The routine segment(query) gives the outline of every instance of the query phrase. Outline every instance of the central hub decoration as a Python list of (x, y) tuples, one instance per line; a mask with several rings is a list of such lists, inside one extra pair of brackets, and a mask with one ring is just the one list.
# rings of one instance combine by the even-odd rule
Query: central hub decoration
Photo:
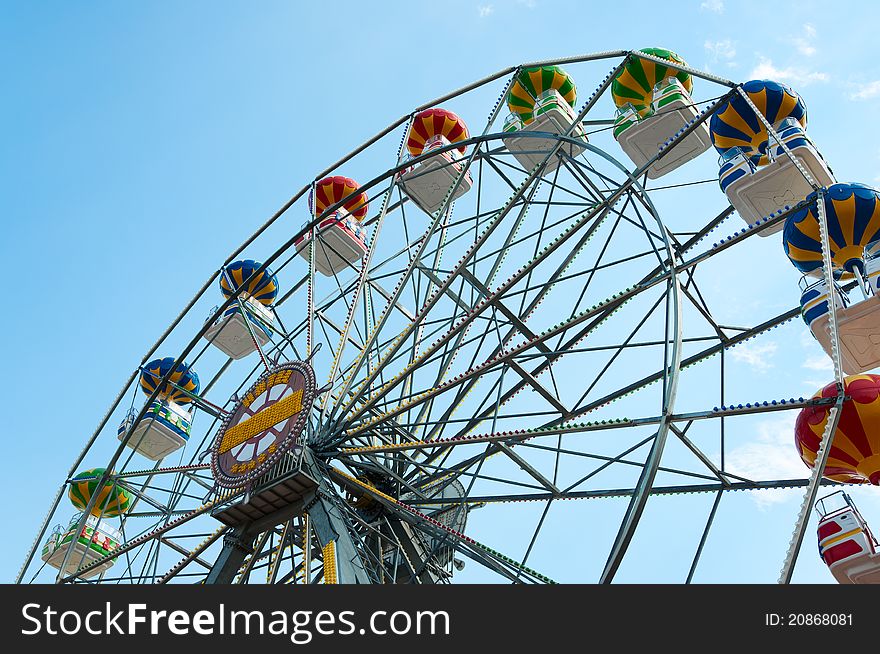
[(315, 377), (311, 366), (304, 362), (293, 361), (276, 366), (262, 375), (235, 404), (225, 419), (215, 439), (211, 462), (214, 478), (221, 487), (238, 488), (252, 481), (264, 473), (286, 452), (295, 447), (301, 447), (300, 439), (315, 397)]

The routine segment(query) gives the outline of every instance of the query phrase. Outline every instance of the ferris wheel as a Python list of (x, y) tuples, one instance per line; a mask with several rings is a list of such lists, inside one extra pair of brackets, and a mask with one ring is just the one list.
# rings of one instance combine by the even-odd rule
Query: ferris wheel
[[(866, 186), (839, 183), (806, 131), (806, 104), (792, 89), (766, 79), (740, 84), (692, 68), (669, 49), (604, 52), (512, 67), (417, 108), (314, 178), (226, 260), (138, 364), (63, 481), (19, 574), (18, 582), (109, 583), (447, 583), (459, 579), (522, 583), (613, 581), (625, 562), (650, 555), (635, 544), (650, 512), (671, 530), (687, 522), (689, 545), (680, 549), (681, 582), (693, 580), (718, 510), (733, 491), (803, 488), (806, 492), (789, 551), (777, 554), (788, 582), (821, 484), (880, 483), (880, 431), (868, 428), (880, 418), (880, 378), (864, 373), (880, 365), (879, 268), (871, 249), (880, 236), (880, 193)], [(835, 380), (813, 398), (779, 396), (740, 404), (726, 396), (725, 352), (803, 317), (834, 364)], [(725, 297), (706, 288), (715, 261), (735, 261), (731, 269), (747, 275), (750, 246), (765, 237), (783, 240), (777, 251), (807, 277), (787, 309), (745, 325), (729, 326), (716, 319)], [(805, 460), (804, 478), (751, 478), (727, 468), (727, 435), (744, 416), (791, 410), (800, 412), (792, 457)], [(880, 564), (868, 526), (847, 498), (844, 508), (822, 510), (823, 556), (840, 581), (869, 580)], [(842, 545), (834, 526), (856, 519), (858, 551)], [(721, 209), (706, 212), (694, 189), (713, 186)], [(488, 117), (464, 114), (482, 102)], [(706, 508), (692, 511), (695, 496)]]

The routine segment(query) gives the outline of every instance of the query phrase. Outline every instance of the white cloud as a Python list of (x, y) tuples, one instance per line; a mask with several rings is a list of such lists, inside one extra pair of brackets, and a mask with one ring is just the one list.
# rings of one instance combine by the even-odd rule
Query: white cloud
[(802, 367), (809, 370), (824, 371), (833, 371), (833, 365), (831, 359), (823, 353), (824, 354), (809, 357), (803, 362)]
[(704, 0), (700, 6), (700, 11), (709, 11), (714, 13), (719, 14), (723, 13), (724, 9), (724, 4), (723, 0)]
[(865, 100), (874, 98), (880, 95), (880, 80), (876, 80), (868, 83), (858, 85), (858, 89), (849, 95), (850, 100)]
[(817, 354), (821, 351), (820, 347), (808, 327), (804, 327), (800, 333), (800, 346), (805, 349), (812, 350)]
[(478, 11), (479, 17), (484, 18), (490, 16), (494, 11), (494, 5), (489, 4), (487, 5), (478, 5)]
[(812, 396), (830, 383), (832, 379), (803, 379), (802, 384), (803, 388), (807, 390), (803, 394), (804, 397)]
[(717, 66), (722, 65), (729, 69), (737, 68), (738, 64), (734, 59), (736, 55), (735, 42), (728, 38), (719, 40), (706, 40), (704, 43), (704, 49), (706, 53), (706, 62), (703, 67), (708, 71), (712, 71)]
[[(803, 351), (801, 356), (805, 357), (802, 364), (803, 369), (822, 372), (827, 372), (833, 369), (833, 365), (830, 359), (819, 344), (808, 328), (804, 327), (800, 334), (800, 347)], [(829, 383), (830, 379), (825, 381), (805, 381), (815, 391)]]
[(813, 42), (817, 34), (815, 27), (809, 23), (802, 26), (802, 30), (800, 35), (789, 38), (789, 42), (794, 45), (798, 53), (804, 56), (811, 56), (815, 54), (817, 50)]
[[(756, 424), (757, 438), (731, 450), (726, 458), (726, 468), (730, 472), (755, 481), (781, 479), (803, 479), (809, 475), (809, 471), (800, 458), (794, 444), (794, 428), (797, 412), (786, 412), (780, 417), (766, 420)], [(787, 501), (793, 498), (802, 496), (803, 489), (792, 489), (781, 491), (752, 491), (751, 496), (759, 508), (765, 509), (771, 505)]]
[(717, 63), (720, 61), (728, 61), (734, 58), (736, 54), (735, 43), (728, 38), (722, 40), (712, 41), (707, 39), (704, 43), (704, 47), (710, 59), (710, 63)]
[(763, 373), (773, 367), (771, 360), (777, 349), (777, 344), (774, 342), (759, 344), (745, 344), (737, 346), (729, 351), (730, 356), (736, 361), (744, 363), (750, 366), (754, 372)]
[(761, 57), (759, 63), (750, 74), (750, 79), (767, 79), (791, 84), (803, 87), (816, 82), (828, 82), (829, 76), (825, 73), (817, 71), (812, 71), (802, 67), (789, 66), (785, 68), (777, 68), (769, 58)]
[(816, 48), (810, 42), (805, 39), (801, 38), (794, 38), (792, 42), (796, 47), (799, 54), (806, 56), (811, 56), (816, 53)]
[[(778, 479), (806, 479), (811, 473), (798, 454), (794, 442), (794, 428), (797, 412), (792, 411), (757, 423), (756, 428), (757, 435), (755, 439), (729, 451), (726, 460), (726, 469), (730, 472), (755, 481), (764, 481)], [(868, 522), (874, 525), (875, 534), (880, 524), (880, 488), (867, 486), (848, 486), (845, 491), (852, 496)], [(773, 505), (792, 500), (801, 501), (805, 488), (781, 490), (749, 491), (750, 497), (762, 511)], [(819, 497), (830, 494), (834, 489), (820, 489)]]

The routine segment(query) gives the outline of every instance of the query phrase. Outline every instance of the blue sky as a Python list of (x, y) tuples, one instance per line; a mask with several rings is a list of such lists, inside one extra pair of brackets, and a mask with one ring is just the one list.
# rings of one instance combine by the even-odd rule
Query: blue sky
[[(791, 84), (808, 102), (811, 135), (841, 180), (880, 185), (880, 151), (874, 127), (880, 118), (880, 72), (875, 65), (877, 10), (868, 3), (687, 1), (611, 3), (540, 0), (451, 2), (323, 3), (267, 2), (5, 2), (0, 5), (0, 57), (5, 96), (0, 115), (5, 128), (0, 160), (0, 214), (5, 228), (0, 250), (8, 274), (0, 388), (7, 407), (2, 433), (10, 464), (3, 483), (16, 519), (14, 535), (0, 543), (0, 580), (12, 579), (58, 484), (125, 379), (165, 327), (229, 253), (312, 176), (413, 107), (509, 65), (604, 50), (662, 46), (677, 51), (692, 65), (738, 81), (766, 77)], [(799, 501), (798, 493), (735, 497), (705, 554), (706, 579), (732, 559), (764, 581), (774, 581)], [(731, 352), (736, 401), (810, 395), (832, 377), (824, 356), (799, 323)], [(755, 287), (729, 288), (731, 320), (751, 320), (795, 304), (797, 276), (774, 241), (754, 245)], [(791, 444), (791, 416), (776, 414), (750, 423), (730, 458), (738, 470), (758, 475), (801, 476), (805, 472)], [(810, 531), (796, 576), (799, 581), (831, 582), (831, 576), (816, 559)], [(769, 533), (767, 561), (740, 561), (737, 543)], [(868, 520), (880, 526), (880, 501), (874, 488), (856, 495)], [(694, 197), (723, 208), (723, 197), (715, 186)], [(719, 263), (716, 286), (724, 288), (725, 272)], [(640, 570), (624, 570), (629, 580), (638, 580)], [(748, 515), (747, 534), (736, 523)], [(705, 500), (693, 510), (707, 512)], [(706, 171), (715, 164), (707, 153)]]

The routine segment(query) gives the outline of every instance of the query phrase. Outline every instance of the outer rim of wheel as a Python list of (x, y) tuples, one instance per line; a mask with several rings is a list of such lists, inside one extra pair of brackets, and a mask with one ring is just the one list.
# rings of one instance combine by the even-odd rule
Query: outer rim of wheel
[[(669, 258), (671, 275), (669, 281), (670, 285), (667, 292), (674, 305), (674, 310), (677, 315), (681, 308), (679, 282), (678, 276), (682, 272), (677, 270), (677, 258), (669, 243), (667, 231), (654, 207), (648, 194), (619, 162), (603, 151), (590, 144), (586, 144), (591, 151), (604, 157), (619, 167), (621, 171), (629, 176), (643, 201), (650, 207), (650, 212), (654, 217), (663, 236)], [(673, 413), (678, 379), (680, 372), (679, 362), (681, 357), (682, 324), (678, 320), (674, 336), (674, 349), (672, 358), (677, 364), (668, 367), (669, 374), (667, 392), (664, 398), (664, 413), (668, 415)], [(409, 161), (404, 164), (402, 163), (365, 184), (362, 188), (367, 189), (379, 184), (389, 176), (395, 175), (402, 169), (413, 164), (414, 161)], [(664, 420), (657, 432), (657, 440), (660, 444), (656, 462), (659, 466), (660, 455), (670, 424), (668, 420)], [(469, 140), (473, 145), (505, 137), (501, 132), (474, 137)], [(320, 215), (306, 225), (291, 241), (300, 237), (311, 230), (313, 226), (323, 219)], [(267, 260), (266, 265), (291, 248), (289, 241), (276, 250)], [(192, 344), (185, 351), (190, 352), (194, 346), (202, 337), (207, 327), (204, 326)], [(185, 315), (204, 293), (204, 288), (184, 311), (181, 315)], [(547, 134), (546, 137), (564, 141), (575, 142), (572, 138)], [(244, 242), (237, 252), (231, 256), (230, 260), (238, 254), (250, 243), (252, 239)], [(645, 495), (651, 495), (650, 482), (644, 490)], [(175, 320), (166, 332), (166, 337), (175, 326), (177, 321)], [(237, 293), (229, 299), (227, 306), (238, 297)], [(461, 144), (450, 145), (446, 149), (457, 149)], [(126, 392), (132, 383), (127, 383), (121, 394)], [(213, 281), (213, 277), (205, 284), (206, 288)], [(330, 207), (325, 214), (333, 211), (334, 207)], [(439, 151), (432, 151), (431, 156), (435, 155)], [(138, 417), (138, 422), (143, 419), (142, 415)], [(537, 136), (540, 134), (533, 133), (529, 136)], [(424, 154), (422, 158), (426, 158), (429, 156)], [(103, 424), (98, 431), (102, 430)], [(54, 508), (50, 513), (50, 517), (53, 512)], [(656, 465), (653, 470), (656, 472)], [(107, 414), (112, 413), (113, 409)]]

